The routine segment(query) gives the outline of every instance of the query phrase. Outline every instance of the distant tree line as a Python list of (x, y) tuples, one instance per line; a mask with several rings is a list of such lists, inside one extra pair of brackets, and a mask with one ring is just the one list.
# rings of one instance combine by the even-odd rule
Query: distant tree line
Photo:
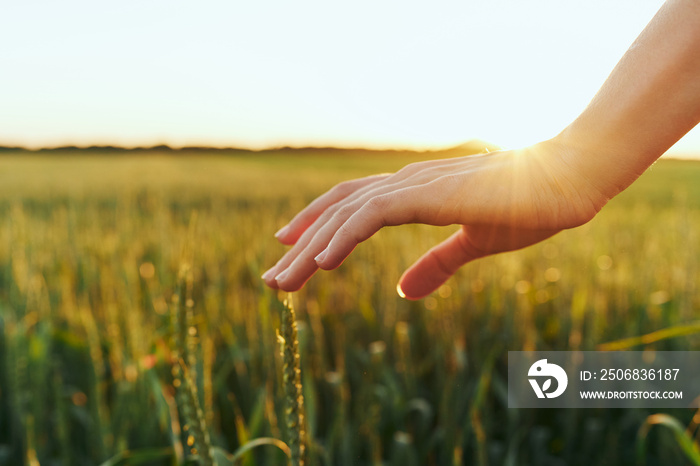
[(0, 145), (0, 153), (9, 152), (54, 153), (58, 154), (69, 153), (110, 153), (115, 154), (137, 152), (144, 153), (169, 152), (173, 154), (187, 152), (202, 152), (211, 153), (215, 152), (238, 153), (242, 154), (249, 153), (276, 153), (285, 152), (298, 153), (302, 152), (321, 153), (334, 153), (351, 155), (372, 154), (392, 154), (421, 153), (445, 156), (454, 156), (480, 153), (498, 150), (498, 146), (478, 140), (471, 140), (466, 143), (445, 149), (421, 151), (420, 150), (394, 149), (339, 148), (333, 147), (291, 147), (287, 146), (260, 150), (256, 150), (232, 147), (225, 148), (202, 146), (188, 146), (180, 148), (176, 148), (163, 144), (153, 146), (128, 148), (111, 145), (94, 145), (83, 147), (72, 145), (35, 149), (29, 149), (18, 146), (8, 146)]

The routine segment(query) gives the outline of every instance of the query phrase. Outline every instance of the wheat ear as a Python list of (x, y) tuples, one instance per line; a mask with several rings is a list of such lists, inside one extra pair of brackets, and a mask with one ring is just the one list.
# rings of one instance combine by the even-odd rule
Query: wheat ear
[(304, 401), (302, 391), (300, 361), (300, 356), (298, 347), (297, 328), (294, 310), (290, 299), (284, 301), (281, 319), (281, 335), (278, 331), (277, 337), (281, 348), (283, 363), (283, 382), (285, 394), (286, 410), (286, 422), (288, 434), (288, 442), (291, 452), (291, 466), (303, 466), (304, 462), (305, 440), (303, 405)]

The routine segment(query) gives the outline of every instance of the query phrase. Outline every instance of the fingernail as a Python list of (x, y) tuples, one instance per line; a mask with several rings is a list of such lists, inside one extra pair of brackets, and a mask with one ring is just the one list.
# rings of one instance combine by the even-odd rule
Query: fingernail
[(396, 290), (398, 294), (401, 298), (406, 298), (406, 296), (402, 289), (400, 284), (397, 284), (396, 289)]
[(328, 251), (328, 249), (326, 248), (320, 253), (316, 256), (314, 260), (318, 263), (323, 261), (327, 255)]
[(283, 227), (274, 234), (274, 237), (277, 238), (287, 233), (289, 229), (289, 227), (290, 226), (286, 225)]
[(279, 283), (280, 281), (284, 281), (284, 280), (289, 274), (289, 270), (287, 269), (282, 272), (275, 277), (275, 281)]
[(274, 266), (273, 267), (269, 269), (260, 277), (264, 280), (267, 281), (272, 278)]

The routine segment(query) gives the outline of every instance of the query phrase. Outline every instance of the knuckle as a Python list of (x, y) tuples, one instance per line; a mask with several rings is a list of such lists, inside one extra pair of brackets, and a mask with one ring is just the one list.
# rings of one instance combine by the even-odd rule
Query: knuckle
[(374, 212), (381, 212), (387, 209), (390, 205), (393, 197), (387, 194), (381, 194), (383, 195), (378, 195), (371, 198), (366, 202), (363, 208)]
[(419, 172), (423, 170), (431, 165), (431, 161), (422, 161), (418, 162), (415, 162), (407, 165), (400, 169), (396, 174), (404, 176), (409, 176)]
[(339, 208), (338, 204), (333, 204), (321, 213), (316, 221), (317, 224), (320, 225), (327, 223), (330, 219), (334, 217)]
[(431, 250), (427, 253), (437, 268), (443, 275), (447, 277), (451, 276), (455, 272), (451, 268), (440, 256), (436, 251)]
[(342, 239), (353, 239), (356, 237), (355, 236), (351, 227), (348, 223), (350, 222), (344, 222), (338, 229), (335, 235), (333, 236), (337, 236)]
[(333, 217), (339, 220), (345, 220), (353, 214), (356, 209), (350, 204), (346, 204), (338, 207), (335, 211)]
[(344, 196), (350, 193), (352, 188), (352, 181), (344, 181), (339, 183), (332, 188), (328, 193), (335, 197), (340, 196)]
[(395, 175), (399, 176), (403, 176), (408, 175), (412, 173), (414, 169), (413, 164), (409, 164), (399, 169), (395, 174)]
[(445, 189), (452, 191), (461, 188), (463, 181), (463, 177), (459, 174), (454, 173), (450, 173), (439, 177), (435, 181), (441, 185)]
[(349, 196), (363, 186), (369, 184), (371, 184), (377, 176), (369, 176), (369, 177), (347, 180), (339, 183), (332, 188), (331, 191), (334, 196), (343, 198)]

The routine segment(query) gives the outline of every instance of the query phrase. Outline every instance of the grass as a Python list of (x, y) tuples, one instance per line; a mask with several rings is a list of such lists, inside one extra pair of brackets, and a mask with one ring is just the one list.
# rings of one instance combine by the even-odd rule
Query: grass
[[(185, 464), (188, 438), (180, 425), (170, 346), (173, 298), (182, 294), (181, 265), (189, 264), (189, 305), (197, 343), (187, 357), (191, 403), (199, 407), (215, 461), (249, 465), (285, 464), (289, 451), (273, 439), (287, 439), (283, 363), (275, 333), (280, 326), (279, 302), (285, 298), (264, 288), (258, 276), (285, 251), (271, 235), (310, 200), (342, 179), (398, 169), (419, 156), (394, 155), (343, 157), (311, 151), (305, 154), (271, 153), (264, 156), (229, 154), (64, 156), (4, 154), (0, 164), (0, 465)], [(453, 231), (414, 225), (387, 229), (359, 247), (338, 271), (320, 273), (295, 297), (306, 429), (307, 465), (393, 464), (570, 464), (694, 464), (698, 441), (681, 436), (677, 427), (693, 425), (694, 411), (681, 410), (508, 410), (505, 395), (507, 350), (593, 350), (606, 343), (662, 350), (697, 350), (700, 346), (697, 324), (700, 294), (697, 284), (700, 231), (700, 163), (687, 161), (661, 161), (590, 223), (520, 252), (487, 258), (464, 268), (434, 295), (418, 303), (399, 299), (394, 289), (401, 272), (427, 248)]]
[(287, 442), (289, 446), (291, 455), (291, 466), (304, 466), (306, 439), (302, 386), (301, 381), (301, 365), (297, 330), (296, 317), (291, 300), (284, 300), (281, 318), (281, 331), (277, 335), (283, 362), (283, 376), (282, 380), (284, 388), (286, 406), (285, 413), (287, 428)]

